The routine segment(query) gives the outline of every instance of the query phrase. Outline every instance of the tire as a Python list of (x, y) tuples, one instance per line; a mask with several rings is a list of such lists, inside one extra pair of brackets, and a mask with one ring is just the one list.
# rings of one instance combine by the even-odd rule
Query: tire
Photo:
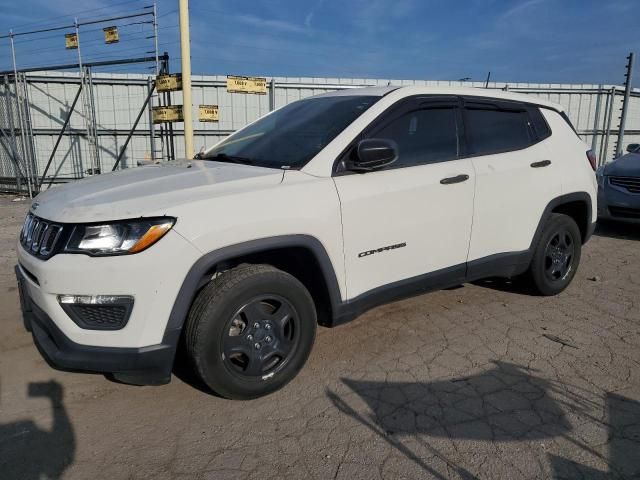
[(251, 399), (266, 395), (281, 388), (296, 376), (307, 360), (315, 339), (317, 319), (314, 303), (310, 294), (300, 281), (291, 275), (268, 265), (253, 265), (243, 264), (220, 274), (199, 292), (190, 309), (185, 332), (185, 345), (187, 354), (197, 374), (213, 392), (230, 399)]
[(576, 222), (568, 215), (553, 213), (547, 222), (537, 243), (527, 275), (531, 287), (540, 295), (549, 296), (558, 294), (568, 287), (575, 275), (581, 258), (582, 237)]

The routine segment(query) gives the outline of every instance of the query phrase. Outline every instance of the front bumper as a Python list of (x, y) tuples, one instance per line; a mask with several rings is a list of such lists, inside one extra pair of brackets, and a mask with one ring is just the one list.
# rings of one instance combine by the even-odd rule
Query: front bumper
[(623, 189), (610, 184), (606, 176), (598, 190), (598, 219), (637, 224), (640, 224), (640, 217), (636, 218), (633, 216), (640, 215), (640, 195), (629, 192)]
[[(56, 369), (107, 373), (126, 383), (141, 384), (160, 384), (169, 380), (181, 328), (169, 326), (168, 321), (182, 283), (190, 268), (202, 254), (176, 232), (171, 231), (152, 247), (138, 254), (108, 257), (91, 257), (80, 254), (58, 254), (46, 260), (38, 259), (25, 250), (19, 242), (16, 247), (18, 260), (16, 273), (20, 287), (25, 326), (32, 331), (35, 343), (48, 363)], [(71, 318), (58, 301), (58, 295), (128, 295), (135, 298), (128, 322), (121, 329), (101, 330), (85, 328)]]
[(35, 345), (50, 366), (57, 369), (69, 371), (80, 371), (110, 374), (115, 378), (126, 383), (145, 385), (155, 385), (169, 383), (179, 332), (166, 336), (162, 344), (138, 348), (101, 347), (78, 344), (69, 339), (56, 325), (52, 319), (32, 300), (25, 285), (27, 281), (20, 267), (16, 265), (15, 269), (24, 324), (26, 329), (32, 333)]

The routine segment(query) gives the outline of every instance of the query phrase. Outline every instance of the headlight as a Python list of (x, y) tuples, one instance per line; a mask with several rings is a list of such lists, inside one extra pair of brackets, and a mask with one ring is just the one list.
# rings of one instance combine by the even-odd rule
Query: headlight
[(93, 255), (108, 255), (131, 254), (139, 252), (153, 245), (169, 231), (175, 223), (175, 219), (168, 217), (133, 220), (101, 224), (81, 225), (75, 226), (64, 251), (68, 253), (87, 253)]

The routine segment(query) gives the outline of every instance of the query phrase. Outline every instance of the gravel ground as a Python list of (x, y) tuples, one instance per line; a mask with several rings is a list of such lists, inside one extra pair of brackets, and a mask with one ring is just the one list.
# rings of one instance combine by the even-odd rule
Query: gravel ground
[(284, 479), (304, 479), (549, 478), (640, 478), (640, 262), (640, 227), (601, 227), (586, 248), (575, 280), (567, 291), (553, 299), (530, 296), (505, 282), (469, 284), (377, 308), (344, 327), (320, 330), (309, 363), (288, 387), (268, 397), (248, 402), (228, 401), (203, 392), (191, 380), (174, 377), (169, 386), (135, 387), (110, 382), (101, 376), (58, 372), (45, 364), (22, 326), (13, 268), (15, 262), (14, 241), (29, 202), (12, 202), (10, 197), (0, 197), (0, 446), (0, 478), (4, 480), (37, 478), (94, 479), (148, 478), (159, 479)]

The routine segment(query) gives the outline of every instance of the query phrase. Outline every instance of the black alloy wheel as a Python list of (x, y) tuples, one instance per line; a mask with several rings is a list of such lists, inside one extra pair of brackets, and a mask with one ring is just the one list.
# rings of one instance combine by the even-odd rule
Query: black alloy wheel
[(307, 360), (314, 342), (317, 326), (317, 316), (314, 302), (309, 292), (297, 278), (288, 273), (266, 264), (242, 264), (220, 273), (200, 290), (191, 307), (184, 333), (185, 348), (196, 372), (209, 389), (225, 398), (242, 399), (256, 398), (270, 393), (282, 387), (295, 377)]
[(578, 226), (573, 218), (564, 214), (552, 213), (538, 238), (534, 247), (532, 259), (527, 274), (530, 284), (536, 293), (547, 296), (555, 295), (563, 291), (571, 282), (575, 275), (580, 262), (582, 242), (582, 237)]
[(223, 344), (222, 348), (224, 362), (229, 371), (236, 375), (244, 377), (261, 377), (274, 374), (286, 365), (296, 344), (300, 328), (297, 311), (289, 301), (279, 295), (263, 295), (253, 299), (239, 309), (230, 320), (226, 329), (227, 335), (223, 337)]
[(573, 267), (573, 263), (575, 247), (573, 238), (567, 229), (563, 229), (554, 234), (547, 244), (545, 252), (545, 273), (548, 279), (553, 282), (565, 279), (571, 271)]

